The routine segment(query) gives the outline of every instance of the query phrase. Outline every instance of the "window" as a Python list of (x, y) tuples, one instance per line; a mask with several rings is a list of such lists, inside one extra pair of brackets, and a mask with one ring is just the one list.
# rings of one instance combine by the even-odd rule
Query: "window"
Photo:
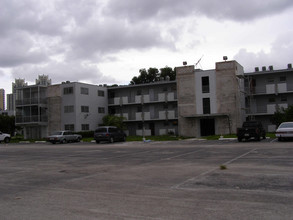
[(142, 112), (142, 106), (137, 106), (137, 112)]
[(210, 98), (203, 98), (203, 114), (210, 114)]
[(64, 106), (64, 113), (70, 113), (74, 112), (74, 106)]
[(89, 93), (89, 89), (87, 88), (81, 87), (81, 94), (83, 94), (88, 95)]
[(274, 78), (268, 78), (267, 81), (269, 83), (274, 83), (275, 79), (274, 81)]
[(66, 87), (63, 89), (63, 93), (64, 95), (69, 94), (73, 94), (73, 87)]
[(282, 94), (281, 99), (282, 102), (286, 102), (287, 101), (287, 97), (283, 95)]
[(89, 129), (89, 124), (82, 124), (81, 126), (81, 130), (84, 131), (88, 131)]
[(109, 91), (109, 98), (115, 98), (115, 92), (113, 91)]
[(209, 93), (210, 92), (209, 87), (209, 78), (207, 75), (206, 77), (202, 77), (202, 93)]
[(142, 91), (141, 90), (137, 90), (137, 93), (135, 94), (140, 95), (142, 94)]
[(143, 124), (141, 123), (137, 123), (138, 127), (139, 130), (143, 129)]
[(168, 91), (167, 87), (163, 87), (163, 91), (165, 92)]
[(105, 96), (105, 92), (102, 90), (98, 90), (98, 96), (103, 97)]
[(269, 103), (275, 103), (275, 97), (270, 97), (268, 100)]
[(105, 113), (105, 108), (103, 107), (99, 107), (98, 109), (98, 113)]
[(163, 106), (164, 109), (168, 109), (168, 104), (166, 103), (164, 103)]
[(81, 106), (81, 112), (88, 113), (89, 111), (89, 106)]
[(74, 124), (65, 124), (64, 127), (65, 131), (66, 130), (74, 131)]
[(286, 76), (280, 76), (280, 82), (286, 82)]

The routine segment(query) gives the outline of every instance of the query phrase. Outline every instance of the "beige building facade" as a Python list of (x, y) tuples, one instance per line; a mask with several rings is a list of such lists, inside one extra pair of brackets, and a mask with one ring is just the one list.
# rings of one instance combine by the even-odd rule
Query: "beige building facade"
[(176, 67), (177, 86), (178, 108), (178, 134), (184, 136), (197, 137), (210, 135), (236, 133), (237, 126), (239, 128), (244, 120), (245, 107), (244, 76), (243, 67), (235, 61), (216, 62), (216, 69), (204, 71), (195, 69), (193, 65), (190, 66)]

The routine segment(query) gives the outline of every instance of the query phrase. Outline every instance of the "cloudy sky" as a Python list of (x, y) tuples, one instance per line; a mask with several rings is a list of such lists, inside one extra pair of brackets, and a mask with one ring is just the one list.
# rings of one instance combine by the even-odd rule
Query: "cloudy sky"
[(54, 85), (66, 80), (100, 84), (128, 84), (132, 77), (139, 74), (139, 69), (152, 67), (161, 68), (166, 66), (173, 67), (180, 66), (184, 60), (190, 64), (195, 64), (202, 57), (198, 67), (204, 69), (214, 69), (216, 61), (221, 61), (224, 55), (230, 59), (235, 59), (244, 66), (246, 72), (252, 71), (256, 67), (272, 65), (276, 68), (286, 68), (288, 63), (293, 63), (293, 0), (287, 0), (180, 0), (55, 0), (0, 0), (0, 88), (4, 88), (7, 93), (11, 93), (11, 85), (15, 78), (24, 78), (29, 84), (33, 84), (38, 75), (49, 75)]

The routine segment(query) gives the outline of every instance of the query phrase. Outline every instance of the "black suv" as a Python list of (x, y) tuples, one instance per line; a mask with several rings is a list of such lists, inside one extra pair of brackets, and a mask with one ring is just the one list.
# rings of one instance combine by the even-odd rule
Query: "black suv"
[(116, 127), (112, 126), (103, 126), (97, 128), (94, 133), (94, 138), (97, 144), (98, 143), (101, 141), (107, 141), (111, 143), (112, 143), (115, 141), (126, 141), (126, 134), (120, 129)]

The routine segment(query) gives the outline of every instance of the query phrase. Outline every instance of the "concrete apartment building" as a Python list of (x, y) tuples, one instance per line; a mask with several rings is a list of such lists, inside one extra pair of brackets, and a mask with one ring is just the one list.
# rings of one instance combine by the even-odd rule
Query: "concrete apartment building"
[(124, 86), (110, 87), (108, 88), (109, 100), (109, 113), (115, 115), (124, 117), (127, 128), (126, 133), (129, 135), (135, 135), (146, 136), (155, 135), (176, 134), (178, 133), (177, 126), (178, 117), (177, 104), (177, 92), (176, 81), (163, 80), (158, 82), (145, 84)]
[(245, 85), (246, 97), (246, 103), (247, 109), (246, 113), (247, 119), (253, 119), (262, 121), (264, 126), (268, 132), (273, 132), (276, 130), (276, 126), (272, 124), (270, 120), (272, 115), (279, 109), (285, 108), (286, 109), (289, 105), (293, 105), (293, 72), (292, 65), (288, 64), (287, 68), (285, 69), (274, 70), (273, 66), (265, 67), (260, 68), (256, 67), (254, 72), (245, 73), (246, 81)]
[(23, 127), (24, 131), (24, 136), (26, 139), (31, 138), (35, 139), (45, 137), (54, 131), (59, 130), (85, 131), (94, 130), (101, 122), (102, 118), (107, 112), (107, 87), (92, 85), (76, 82), (66, 82), (52, 86), (48, 76), (41, 75), (36, 81), (35, 85), (22, 85), (15, 88), (15, 99), (16, 121), (16, 125)]
[(179, 135), (197, 137), (218, 134), (223, 134), (236, 133), (237, 127), (241, 126), (244, 119), (245, 96), (244, 93), (244, 76), (243, 67), (235, 61), (216, 62), (216, 69), (204, 71), (194, 69), (194, 66), (185, 66), (176, 68), (178, 107), (178, 125)]
[(1, 110), (4, 111), (5, 109), (5, 90), (4, 89), (0, 89), (0, 112)]
[(98, 125), (102, 123), (102, 119), (108, 112), (108, 106), (107, 87), (103, 86), (92, 85), (83, 83), (75, 82), (68, 82), (68, 81), (61, 84), (53, 85), (48, 87), (47, 99), (48, 103), (48, 132), (49, 134), (57, 130), (70, 130), (78, 132), (79, 131), (87, 131), (94, 130)]
[(236, 132), (237, 127), (241, 126), (243, 121), (252, 119), (261, 121), (267, 131), (274, 132), (276, 128), (270, 121), (272, 115), (280, 108), (286, 108), (293, 103), (293, 70), (290, 64), (287, 69), (275, 70), (271, 67), (259, 69), (251, 73), (244, 73), (242, 66), (235, 61), (224, 61), (215, 63), (215, 69), (209, 70), (201, 70), (187, 65), (176, 68), (176, 81), (163, 80), (158, 82), (144, 84), (110, 87), (93, 85), (76, 82), (64, 82), (53, 86), (46, 76), (40, 76), (35, 85), (29, 86), (23, 82), (15, 86), (16, 124), (24, 127), (25, 138), (35, 138), (44, 137), (56, 130), (64, 130), (83, 131), (94, 130), (102, 121), (102, 117), (108, 114), (123, 116), (127, 127), (126, 131), (127, 135), (139, 135), (143, 136), (171, 134), (194, 137), (218, 134), (222, 135)]

